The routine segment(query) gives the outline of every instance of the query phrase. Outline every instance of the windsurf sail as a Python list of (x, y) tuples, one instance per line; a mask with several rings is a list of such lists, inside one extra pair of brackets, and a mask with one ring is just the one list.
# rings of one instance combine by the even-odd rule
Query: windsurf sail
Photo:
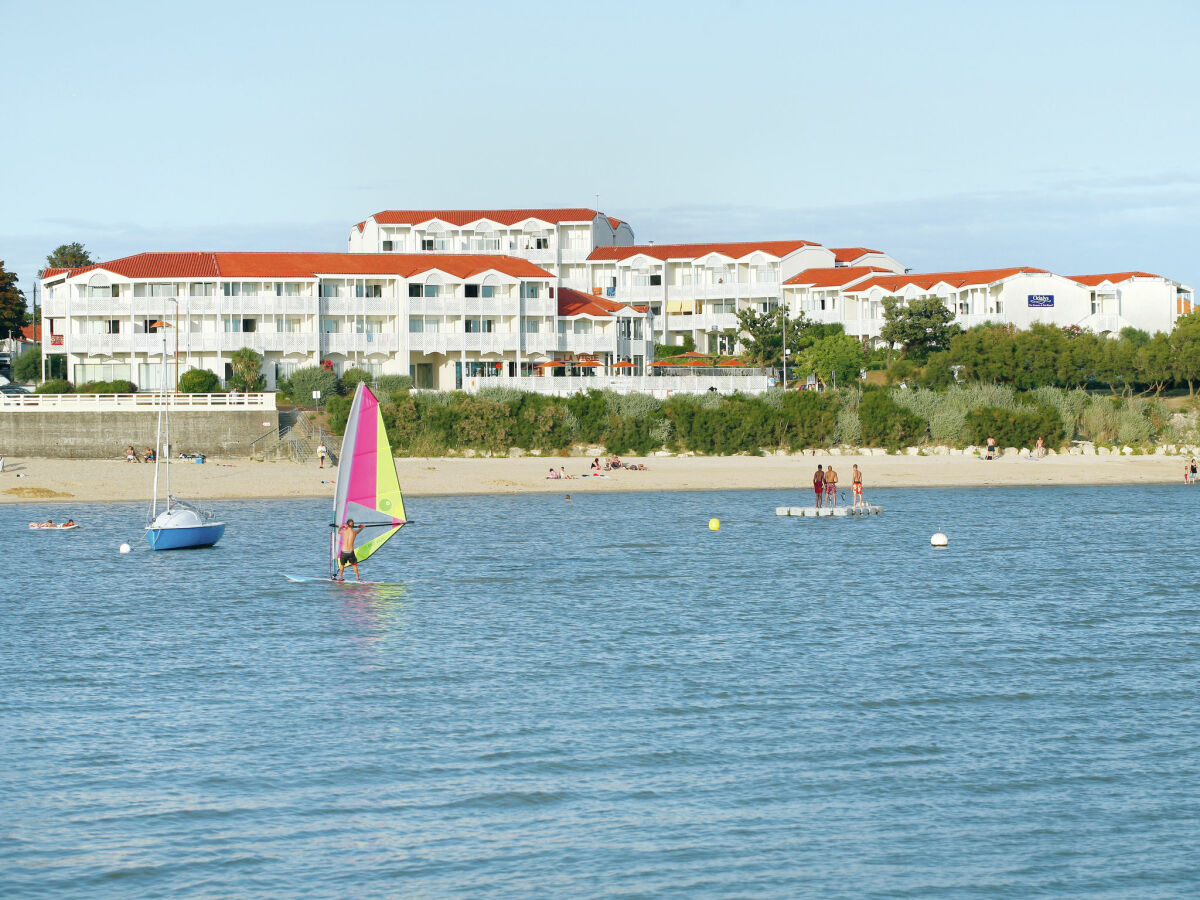
[[(355, 548), (356, 557), (361, 563), (384, 545), (406, 522), (405, 509), (394, 460), (377, 399), (365, 384), (359, 382), (352, 404), (343, 440), (334, 500), (334, 523), (338, 528), (350, 520), (365, 527)], [(332, 552), (336, 560), (337, 541), (332, 541)]]

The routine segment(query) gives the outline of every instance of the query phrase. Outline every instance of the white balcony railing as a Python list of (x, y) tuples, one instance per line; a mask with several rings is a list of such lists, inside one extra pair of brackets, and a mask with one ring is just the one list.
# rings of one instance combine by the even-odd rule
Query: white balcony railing
[(671, 314), (667, 320), (667, 327), (669, 331), (675, 331), (679, 332), (697, 330), (705, 331), (735, 329), (739, 327), (737, 316), (732, 313), (704, 313), (691, 315), (681, 314)]
[(1079, 323), (1081, 327), (1098, 334), (1118, 332), (1129, 323), (1120, 316), (1112, 314), (1092, 314)]
[(409, 349), (416, 352), (452, 354), (462, 352), (496, 353), (515, 352), (518, 348), (519, 336), (516, 332), (504, 333), (421, 332), (408, 334)]
[(399, 351), (402, 346), (400, 335), (392, 333), (330, 333), (323, 335), (322, 344), (325, 351), (330, 353), (389, 354)]
[(615, 352), (616, 347), (615, 334), (595, 333), (587, 334), (559, 333), (553, 348), (559, 351), (592, 352)]
[[(0, 407), (6, 411), (141, 411), (158, 408), (161, 404), (162, 395), (155, 391), (135, 394), (18, 394), (0, 395)], [(168, 395), (169, 408), (206, 409), (238, 409), (275, 410), (275, 393), (199, 394), (173, 393)]]
[(322, 312), (327, 315), (332, 316), (395, 315), (399, 307), (400, 301), (393, 298), (375, 298), (340, 297), (321, 299)]

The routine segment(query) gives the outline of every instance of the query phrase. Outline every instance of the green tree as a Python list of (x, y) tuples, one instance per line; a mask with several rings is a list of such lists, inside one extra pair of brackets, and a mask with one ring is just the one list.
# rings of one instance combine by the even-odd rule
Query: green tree
[(338, 393), (339, 382), (337, 376), (331, 371), (319, 366), (311, 366), (296, 369), (287, 380), (286, 388), (293, 400), (299, 405), (315, 404), (311, 393), (320, 390), (322, 401), (327, 401)]
[(903, 348), (901, 357), (923, 360), (930, 352), (947, 349), (953, 337), (962, 331), (960, 326), (951, 324), (954, 314), (940, 298), (932, 297), (912, 300), (906, 304), (901, 297), (884, 297), (883, 301), (885, 324), (881, 330), (881, 337), (890, 344), (900, 344)]
[(19, 332), (22, 327), (30, 322), (24, 294), (18, 286), (16, 274), (5, 269), (4, 261), (0, 259), (0, 337), (7, 338), (14, 332)]
[(20, 383), (40, 381), (42, 357), (40, 345), (36, 344), (28, 348), (17, 357), (12, 366), (12, 380)]
[(765, 314), (753, 308), (738, 310), (739, 340), (743, 347), (740, 357), (750, 365), (770, 368), (782, 365), (785, 330), (787, 337), (787, 345), (794, 357), (812, 342), (812, 337), (809, 333), (814, 326), (801, 312), (795, 319), (788, 317), (785, 307), (778, 307)]
[(1176, 321), (1175, 327), (1168, 337), (1172, 350), (1174, 366), (1173, 373), (1176, 379), (1186, 382), (1188, 386), (1189, 396), (1193, 396), (1195, 392), (1195, 383), (1200, 377), (1200, 310), (1180, 317)]
[(858, 380), (860, 372), (865, 363), (865, 354), (862, 343), (855, 338), (841, 333), (818, 339), (802, 350), (793, 360), (796, 376), (802, 378), (814, 373), (823, 386), (832, 380), (841, 385), (848, 385)]
[(216, 374), (206, 369), (192, 369), (182, 374), (179, 383), (179, 391), (185, 393), (214, 393), (220, 391), (220, 382)]
[(56, 248), (48, 255), (46, 268), (75, 268), (93, 264), (95, 261), (82, 243), (75, 242), (61, 245)]
[(235, 351), (231, 357), (231, 363), (232, 373), (229, 379), (229, 386), (239, 391), (248, 392), (261, 391), (265, 383), (265, 379), (261, 372), (263, 356), (250, 348), (244, 347)]
[(1134, 366), (1138, 381), (1154, 389), (1157, 397), (1165, 387), (1173, 381), (1175, 364), (1172, 347), (1166, 335), (1159, 332), (1154, 335), (1149, 342), (1139, 349), (1134, 357)]

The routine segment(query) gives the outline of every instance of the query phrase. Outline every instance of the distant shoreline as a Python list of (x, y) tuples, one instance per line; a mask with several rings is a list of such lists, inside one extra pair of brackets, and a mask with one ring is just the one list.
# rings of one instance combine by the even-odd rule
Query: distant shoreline
[[(840, 485), (848, 489), (854, 463), (862, 470), (867, 498), (872, 488), (980, 487), (1153, 484), (1181, 483), (1185, 456), (1049, 456), (1041, 461), (1013, 455), (989, 462), (969, 456), (845, 456), (804, 454), (791, 456), (673, 457), (628, 458), (644, 464), (648, 470), (604, 473), (604, 478), (579, 477), (589, 470), (590, 458), (576, 457), (468, 458), (401, 458), (396, 461), (402, 488), (409, 497), (466, 495), (567, 494), (644, 491), (770, 490), (811, 492), (811, 476), (817, 464), (836, 466)], [(0, 477), (0, 503), (149, 502), (154, 466), (113, 460), (9, 458)], [(191, 502), (237, 499), (332, 498), (336, 469), (309, 464), (210, 458), (204, 466), (180, 461), (171, 465), (172, 491)], [(575, 478), (564, 481), (545, 478), (551, 467), (564, 469)]]

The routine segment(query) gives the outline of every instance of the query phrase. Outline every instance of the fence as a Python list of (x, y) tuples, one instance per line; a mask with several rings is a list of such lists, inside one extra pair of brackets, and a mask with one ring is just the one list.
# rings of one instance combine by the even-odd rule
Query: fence
[[(136, 412), (156, 409), (162, 405), (163, 394), (156, 392), (127, 394), (0, 394), (0, 411), (52, 411), (56, 412), (93, 411)], [(204, 394), (173, 393), (168, 395), (169, 409), (189, 409), (199, 411), (219, 411), (267, 410), (275, 412), (275, 393), (224, 393)]]

